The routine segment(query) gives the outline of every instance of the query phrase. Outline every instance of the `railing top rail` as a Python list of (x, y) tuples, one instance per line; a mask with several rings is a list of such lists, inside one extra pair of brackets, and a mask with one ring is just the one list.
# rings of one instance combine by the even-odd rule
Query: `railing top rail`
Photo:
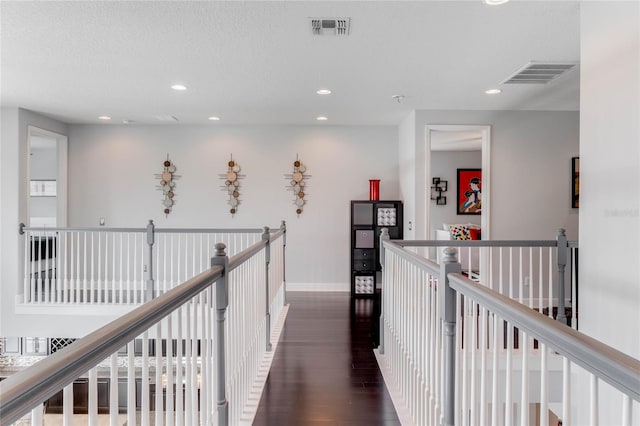
[(525, 331), (535, 338), (548, 345), (554, 350), (636, 400), (640, 402), (640, 360), (631, 357), (599, 341), (558, 322), (486, 287), (478, 284), (459, 274), (449, 274), (449, 285), (455, 290), (479, 303), (520, 329)]
[(285, 230), (280, 228), (276, 229), (270, 229), (270, 241), (272, 242), (276, 240), (285, 234)]
[(0, 383), (0, 414), (3, 424), (11, 424), (25, 414), (33, 407), (41, 403), (65, 386), (121, 348), (127, 343), (147, 330), (153, 325), (209, 286), (220, 278), (223, 272), (223, 266), (214, 266), (206, 271), (190, 279), (173, 289), (128, 313), (35, 364), (29, 368), (13, 374)]
[(146, 233), (148, 229), (144, 228), (116, 228), (108, 227), (110, 228), (102, 227), (29, 227), (25, 226), (20, 228), (21, 233), (24, 233), (25, 231), (38, 232), (127, 232), (136, 233), (134, 232)]
[(410, 252), (404, 249), (404, 247), (398, 244), (398, 240), (383, 240), (383, 247), (391, 251), (402, 258), (411, 262), (426, 269), (430, 274), (434, 275), (438, 275), (440, 272), (440, 266), (436, 263), (421, 256), (415, 253)]
[(553, 240), (393, 240), (399, 245), (405, 247), (483, 247), (557, 247), (557, 241)]
[[(135, 232), (146, 233), (148, 228), (108, 227), (36, 227), (24, 226), (20, 225), (20, 232), (23, 233), (26, 231), (37, 232), (123, 232)], [(261, 234), (264, 228), (162, 228), (154, 227), (154, 233), (242, 233)], [(275, 233), (279, 231), (279, 227), (270, 228), (270, 233)]]
[(261, 228), (198, 228), (157, 228), (156, 226), (155, 231), (157, 233), (234, 233), (261, 234), (264, 230)]
[(229, 272), (237, 268), (261, 250), (267, 245), (267, 240), (260, 240), (254, 244), (241, 252), (235, 255), (229, 259), (229, 263), (228, 270)]

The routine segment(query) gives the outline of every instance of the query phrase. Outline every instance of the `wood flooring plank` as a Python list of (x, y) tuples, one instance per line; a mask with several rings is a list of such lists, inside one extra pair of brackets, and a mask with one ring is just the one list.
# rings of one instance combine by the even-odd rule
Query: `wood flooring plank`
[(377, 329), (379, 310), (379, 299), (351, 299), (348, 293), (313, 292), (303, 293), (287, 293), (287, 300), (290, 305), (288, 314), (266, 383), (254, 422), (255, 426), (284, 425), (358, 426), (365, 425), (396, 426), (400, 424), (373, 353), (374, 344), (378, 342)]

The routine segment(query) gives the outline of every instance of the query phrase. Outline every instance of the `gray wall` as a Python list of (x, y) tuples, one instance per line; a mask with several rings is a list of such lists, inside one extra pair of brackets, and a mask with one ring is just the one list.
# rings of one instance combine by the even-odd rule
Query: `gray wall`
[(430, 232), (431, 238), (435, 239), (434, 229), (442, 229), (442, 224), (469, 223), (480, 225), (481, 215), (457, 215), (457, 168), (482, 168), (482, 155), (481, 151), (431, 151), (431, 177), (439, 177), (440, 179), (448, 181), (448, 191), (442, 195), (447, 197), (447, 205), (437, 205), (435, 200), (429, 200), (431, 229)]
[(578, 211), (570, 207), (571, 191), (571, 158), (579, 154), (579, 113), (572, 111), (430, 111), (422, 110), (416, 112), (413, 146), (405, 139), (401, 141), (403, 153), (412, 148), (415, 161), (415, 173), (411, 176), (403, 176), (400, 181), (401, 192), (409, 192), (414, 188), (415, 209), (406, 211), (406, 220), (415, 223), (415, 238), (424, 238), (428, 235), (425, 223), (425, 209), (427, 197), (425, 169), (426, 125), (444, 125), (448, 124), (467, 125), (491, 125), (491, 131), (491, 215), (491, 239), (554, 239), (558, 228), (566, 228), (569, 239), (577, 239), (578, 229)]

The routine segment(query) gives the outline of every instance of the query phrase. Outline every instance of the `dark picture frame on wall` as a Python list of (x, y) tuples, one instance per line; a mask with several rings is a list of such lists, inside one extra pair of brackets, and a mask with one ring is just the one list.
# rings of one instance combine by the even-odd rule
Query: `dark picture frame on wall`
[(571, 208), (579, 208), (579, 192), (580, 186), (579, 188), (580, 178), (580, 157), (572, 157), (571, 187), (572, 188), (571, 203)]
[(457, 169), (457, 215), (480, 215), (482, 211), (482, 195), (481, 191), (482, 185), (482, 169), (476, 168), (467, 168), (463, 169)]

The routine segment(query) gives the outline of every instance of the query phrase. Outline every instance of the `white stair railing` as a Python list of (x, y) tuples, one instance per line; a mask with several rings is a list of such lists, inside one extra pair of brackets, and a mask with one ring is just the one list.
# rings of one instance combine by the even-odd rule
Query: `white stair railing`
[[(61, 391), (63, 400), (62, 422), (71, 424), (74, 410), (73, 395), (74, 382), (81, 378), (88, 382), (88, 424), (96, 424), (100, 415), (108, 415), (110, 424), (201, 425), (219, 425), (238, 424), (258, 377), (260, 362), (271, 347), (271, 330), (267, 318), (269, 311), (281, 313), (285, 287), (284, 281), (270, 281), (266, 277), (284, 278), (284, 254), (286, 230), (284, 225), (273, 234), (266, 227), (256, 243), (229, 259), (225, 252), (225, 244), (219, 242), (206, 270), (28, 368), (12, 375), (0, 383), (0, 418), (5, 425), (30, 416), (28, 424), (43, 425), (43, 404)], [(99, 402), (107, 400), (107, 406), (99, 406)]]
[(213, 243), (220, 242), (226, 243), (228, 255), (233, 256), (262, 239), (262, 229), (219, 229), (201, 228), (184, 229), (156, 228), (150, 220), (146, 228), (39, 228), (20, 226), (20, 233), (24, 236), (23, 303), (32, 305), (45, 304), (120, 304), (137, 305), (167, 291), (208, 268), (208, 263), (213, 254)]
[[(396, 241), (402, 247), (437, 263), (441, 263), (442, 250), (447, 247), (455, 248), (464, 275), (506, 296), (526, 305), (577, 329), (578, 295), (577, 254), (577, 242), (567, 241), (564, 229), (560, 229), (555, 240), (452, 240)], [(570, 319), (565, 315), (567, 307), (571, 313)]]
[[(530, 303), (524, 304), (498, 292), (495, 285), (475, 282), (461, 273), (464, 267), (458, 262), (456, 248), (446, 249), (440, 265), (419, 255), (413, 248), (407, 249), (405, 245), (415, 246), (417, 242), (389, 241), (383, 238), (382, 247), (383, 282), (380, 344), (378, 358), (386, 381), (407, 423), (425, 425), (493, 425), (564, 424), (635, 424), (640, 406), (640, 362), (588, 337), (533, 309)], [(604, 421), (602, 411), (612, 400), (617, 404), (619, 417), (613, 423)], [(592, 378), (586, 381), (591, 393), (577, 392), (578, 369), (584, 369)], [(571, 412), (576, 407), (593, 407), (588, 420), (572, 421)], [(605, 380), (611, 388), (602, 399), (599, 384)], [(566, 244), (572, 251), (577, 249)]]

